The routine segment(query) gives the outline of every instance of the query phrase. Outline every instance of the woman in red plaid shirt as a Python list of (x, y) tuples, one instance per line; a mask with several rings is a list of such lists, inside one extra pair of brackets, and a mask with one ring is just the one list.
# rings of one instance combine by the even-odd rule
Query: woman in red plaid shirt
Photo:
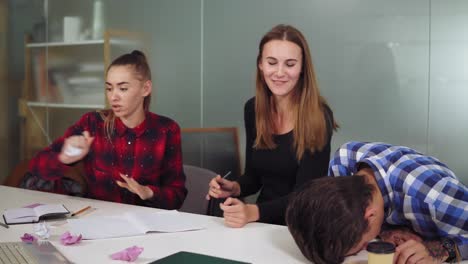
[(86, 180), (88, 187), (85, 196), (91, 198), (168, 209), (177, 209), (181, 207), (187, 193), (182, 165), (180, 128), (176, 122), (166, 117), (152, 113), (149, 109), (152, 88), (151, 73), (145, 55), (139, 51), (133, 51), (114, 60), (107, 70), (106, 83), (106, 95), (110, 109), (84, 114), (77, 123), (67, 129), (65, 134), (39, 153), (31, 160), (29, 168), (31, 176), (23, 182), (23, 187), (68, 194), (70, 188), (63, 176), (69, 168), (82, 160)]

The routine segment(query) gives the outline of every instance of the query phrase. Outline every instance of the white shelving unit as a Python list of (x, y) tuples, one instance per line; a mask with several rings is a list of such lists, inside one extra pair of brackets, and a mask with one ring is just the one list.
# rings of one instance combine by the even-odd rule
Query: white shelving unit
[(59, 42), (39, 43), (30, 43), (26, 44), (26, 47), (29, 48), (51, 47), (70, 46), (92, 45), (100, 45), (104, 44), (104, 40), (102, 39), (100, 40), (86, 40), (75, 42)]
[(82, 109), (102, 109), (106, 106), (104, 104), (100, 105), (94, 104), (68, 104), (56, 103), (40, 102), (36, 102), (31, 101), (27, 102), (28, 107), (40, 107), (59, 108), (63, 108)]

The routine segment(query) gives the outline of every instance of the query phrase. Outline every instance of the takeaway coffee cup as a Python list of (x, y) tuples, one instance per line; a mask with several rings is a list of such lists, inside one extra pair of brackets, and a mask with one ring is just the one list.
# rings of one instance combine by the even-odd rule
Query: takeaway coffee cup
[(395, 251), (395, 246), (392, 244), (387, 242), (375, 241), (377, 242), (372, 242), (367, 245), (368, 257), (368, 264), (392, 264)]

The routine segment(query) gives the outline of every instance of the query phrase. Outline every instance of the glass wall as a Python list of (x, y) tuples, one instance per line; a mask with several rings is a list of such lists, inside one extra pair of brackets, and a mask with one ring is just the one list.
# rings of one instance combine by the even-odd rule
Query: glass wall
[[(124, 0), (46, 1), (46, 11), (40, 8), (45, 3), (35, 0), (36, 7), (28, 11), (33, 13), (29, 28), (13, 31), (17, 25), (9, 23), (10, 36), (9, 46), (15, 59), (8, 62), (13, 70), (10, 74), (14, 80), (26, 70), (22, 60), (25, 52), (21, 45), (24, 33), (33, 33), (40, 36), (40, 20), (45, 17), (46, 33), (41, 34), (46, 42), (63, 41), (64, 17), (80, 17), (81, 23), (79, 40), (93, 39), (96, 2), (102, 4), (103, 32), (122, 32), (143, 39), (142, 49), (147, 53), (152, 67), (155, 87), (151, 110), (174, 119), (184, 128), (236, 126), (241, 133), (242, 151), (244, 147), (243, 105), (254, 93), (254, 81), (258, 43), (262, 35), (275, 25), (281, 23), (291, 24), (299, 28), (308, 40), (321, 91), (329, 102), (342, 129), (333, 137), (333, 150), (348, 140), (380, 141), (409, 146), (437, 157), (448, 164), (464, 182), (468, 184), (468, 170), (463, 153), (468, 144), (463, 135), (468, 134), (468, 106), (464, 101), (468, 96), (468, 2), (461, 0), (450, 1), (436, 0), (391, 1), (383, 0), (346, 0), (326, 1), (294, 0), (290, 1), (270, 0), (150, 0), (128, 1)], [(39, 122), (51, 139), (61, 135), (64, 129), (90, 108), (66, 110), (47, 107), (46, 115), (39, 116)], [(17, 17), (9, 20), (20, 21), (19, 15), (25, 7), (12, 0), (10, 15)], [(103, 47), (93, 58), (106, 64), (106, 51)], [(94, 46), (90, 50), (70, 53), (89, 55), (102, 48)], [(50, 47), (46, 47), (48, 54), (56, 52)], [(113, 53), (107, 60), (111, 60), (117, 53)]]
[(10, 0), (0, 0), (0, 38), (0, 70), (4, 75), (0, 77), (0, 91), (1, 95), (0, 112), (3, 114), (0, 122), (0, 131), (2, 131), (1, 151), (0, 156), (1, 163), (0, 168), (3, 172), (0, 176), (0, 182), (2, 182), (19, 162), (21, 158), (21, 152), (20, 141), (25, 130), (20, 128), (24, 122), (23, 111), (19, 106), (22, 95), (24, 84), (25, 38), (26, 34), (30, 35), (33, 33), (38, 37), (46, 38), (46, 34), (45, 30), (41, 30), (41, 25), (45, 25), (45, 20), (43, 0), (20, 1)]
[(431, 0), (430, 41), (431, 52), (429, 56), (430, 70), (428, 120), (428, 152), (447, 163), (464, 183), (468, 185), (468, 165), (466, 155), (468, 147), (468, 106), (466, 102), (468, 98), (468, 1), (458, 0), (448, 2), (440, 0)]
[(205, 126), (233, 123), (242, 128), (242, 107), (244, 102), (255, 93), (253, 86), (258, 43), (262, 35), (274, 25), (280, 23), (293, 24), (301, 30), (308, 40), (322, 93), (329, 102), (341, 127), (338, 133), (334, 136), (333, 150), (348, 140), (380, 141), (411, 146), (426, 153), (429, 50), (429, 6), (427, 0), (413, 1), (333, 1), (326, 3), (319, 1), (298, 0), (289, 2), (279, 0), (235, 1), (205, 0), (204, 19), (204, 55)]

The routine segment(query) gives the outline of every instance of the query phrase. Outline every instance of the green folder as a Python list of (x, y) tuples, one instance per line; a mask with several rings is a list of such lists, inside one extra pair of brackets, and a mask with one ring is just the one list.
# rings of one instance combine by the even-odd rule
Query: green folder
[(154, 261), (149, 264), (183, 264), (181, 263), (188, 264), (249, 264), (246, 262), (237, 261), (218, 257), (216, 257), (197, 253), (182, 251), (176, 253), (155, 261)]

